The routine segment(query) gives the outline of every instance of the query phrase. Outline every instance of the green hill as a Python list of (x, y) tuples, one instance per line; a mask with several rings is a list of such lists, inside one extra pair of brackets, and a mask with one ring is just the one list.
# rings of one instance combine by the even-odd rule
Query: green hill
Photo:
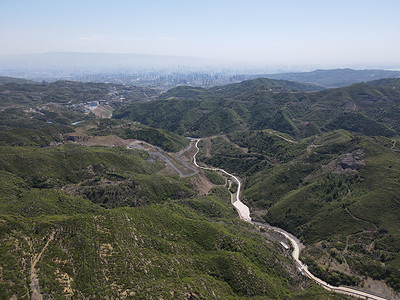
[(210, 158), (203, 154), (199, 158), (210, 165), (222, 167), (245, 178), (244, 191), (244, 198), (252, 209), (253, 218), (260, 218), (272, 224), (285, 229), (299, 237), (306, 243), (307, 249), (303, 255), (303, 259), (315, 274), (332, 284), (357, 284), (366, 276), (379, 280), (384, 280), (395, 289), (399, 290), (400, 260), (399, 252), (400, 238), (400, 208), (397, 195), (400, 188), (400, 154), (393, 140), (381, 137), (377, 138), (368, 138), (364, 136), (355, 136), (343, 130), (336, 130), (296, 142), (280, 133), (269, 131), (249, 131), (235, 132), (223, 137), (215, 137), (210, 140), (208, 153)]
[[(30, 299), (39, 294), (45, 299), (83, 298), (118, 299), (122, 298), (217, 299), (343, 299), (347, 297), (329, 293), (300, 274), (288, 251), (280, 243), (279, 238), (240, 220), (232, 204), (225, 177), (213, 172), (177, 172), (195, 151), (175, 153), (188, 145), (189, 140), (183, 136), (213, 136), (202, 141), (198, 159), (209, 165), (219, 166), (241, 177), (244, 189), (242, 196), (251, 207), (253, 218), (281, 226), (299, 236), (307, 246), (302, 259), (316, 275), (333, 284), (362, 285), (365, 275), (385, 282), (399, 290), (399, 214), (398, 195), (400, 174), (396, 111), (399, 96), (393, 86), (360, 84), (346, 88), (311, 92), (312, 86), (261, 79), (210, 89), (180, 87), (161, 94), (157, 100), (146, 101), (157, 94), (145, 96), (147, 90), (112, 85), (63, 82), (33, 86), (17, 83), (0, 85), (2, 103), (0, 117), (0, 299)], [(118, 110), (115, 119), (100, 119), (72, 105), (105, 95), (116, 98), (112, 105)], [(132, 95), (127, 101), (120, 100), (124, 93)]]
[(246, 80), (242, 82), (221, 86), (214, 87), (209, 90), (213, 92), (218, 95), (222, 95), (226, 96), (227, 92), (230, 95), (226, 97), (240, 98), (247, 94), (254, 92), (255, 90), (260, 91), (275, 91), (273, 92), (284, 91), (296, 92), (303, 91), (315, 91), (325, 89), (317, 85), (300, 82), (283, 80), (275, 80), (267, 78), (259, 78), (251, 80)]
[(376, 79), (396, 77), (399, 78), (400, 76), (400, 71), (376, 70), (357, 70), (346, 68), (348, 69), (319, 70), (317, 70), (310, 72), (285, 73), (277, 74), (269, 74), (264, 76), (273, 79), (281, 79), (293, 81), (306, 82), (322, 86), (329, 87), (342, 87), (357, 83), (370, 81)]
[(85, 83), (69, 81), (61, 81), (50, 83), (37, 83), (9, 77), (1, 77), (0, 82), (0, 129), (1, 141), (9, 142), (15, 145), (45, 145), (50, 142), (49, 136), (56, 141), (60, 141), (62, 133), (74, 131), (71, 126), (85, 120), (90, 120), (97, 117), (90, 111), (98, 105), (98, 109), (106, 109), (110, 113), (114, 107), (121, 107), (135, 101), (145, 101), (159, 94), (156, 90), (115, 84), (97, 83)]
[(18, 78), (2, 76), (0, 76), (0, 84), (11, 84), (39, 84), (39, 83), (34, 81)]
[(288, 92), (315, 91), (324, 89), (316, 85), (283, 80), (274, 80), (266, 78), (258, 78), (256, 79), (243, 81), (243, 82), (214, 87), (207, 89), (198, 87), (180, 86), (169, 90), (160, 96), (161, 99), (181, 98), (202, 99), (216, 99), (221, 98), (238, 99), (236, 100), (244, 99), (249, 95), (253, 94), (255, 91), (260, 92), (280, 92), (284, 91)]
[(383, 78), (385, 79), (381, 79), (367, 82), (367, 84), (375, 86), (384, 86), (391, 87), (394, 89), (399, 89), (400, 87), (400, 78)]
[[(225, 186), (225, 179), (213, 172), (181, 179), (160, 157), (164, 155), (174, 161), (173, 157), (154, 146), (150, 152), (125, 148), (134, 139), (140, 139), (171, 152), (180, 150), (188, 145), (188, 139), (174, 133), (133, 122), (110, 119), (96, 119), (62, 106), (52, 106), (36, 111), (29, 110), (30, 104), (25, 105), (21, 102), (19, 107), (7, 108), (1, 112), (0, 149), (0, 298), (31, 299), (35, 293), (47, 298), (148, 298), (161, 297), (179, 299), (194, 297), (207, 298), (236, 298), (240, 297), (281, 298), (315, 297), (324, 299), (343, 298), (328, 293), (301, 277), (288, 254), (276, 240), (264, 237), (239, 219), (230, 201), (230, 195)], [(212, 183), (209, 192), (200, 194), (199, 187), (208, 178)], [(109, 147), (79, 145), (79, 143), (104, 144)], [(83, 121), (71, 126), (73, 118)], [(145, 149), (149, 144), (138, 142)]]
[[(208, 90), (200, 88), (180, 87), (166, 92), (157, 100), (149, 102), (134, 103), (117, 111), (114, 116), (118, 119), (123, 118), (137, 121), (151, 126), (163, 128), (177, 133), (192, 136), (207, 136), (248, 129), (255, 130), (271, 128), (291, 135), (297, 138), (305, 137), (335, 129), (344, 129), (368, 135), (381, 135), (389, 137), (398, 135), (400, 131), (400, 89), (393, 88), (390, 84), (358, 84), (347, 87), (311, 92), (294, 92), (283, 88), (280, 82), (271, 80), (258, 79), (221, 87), (216, 87)], [(280, 86), (277, 90), (273, 87), (273, 83)]]
[[(148, 298), (161, 296), (168, 298), (185, 298), (189, 297), (222, 298), (236, 297), (283, 298), (313, 297), (321, 299), (341, 299), (311, 285), (300, 276), (288, 255), (279, 244), (260, 235), (239, 219), (230, 202), (230, 195), (224, 186), (215, 187), (207, 196), (196, 196), (190, 181), (167, 175), (157, 175), (158, 171), (165, 167), (163, 163), (147, 161), (148, 156), (143, 150), (129, 150), (121, 148), (89, 147), (74, 145), (65, 145), (56, 147), (0, 147), (0, 241), (0, 294), (5, 297), (29, 298), (32, 291), (37, 291), (45, 297)], [(32, 287), (31, 282), (37, 282), (37, 287)]]
[(64, 104), (62, 105), (85, 103), (92, 101), (96, 101), (107, 100), (112, 101), (115, 96), (117, 99), (124, 98), (125, 102), (135, 101), (147, 99), (159, 95), (157, 91), (147, 88), (105, 83), (85, 83), (73, 81), (60, 81), (49, 83), (31, 84), (35, 82), (32, 82), (20, 79), (12, 78), (0, 79), (0, 107), (8, 106), (31, 105), (39, 105), (51, 103)]

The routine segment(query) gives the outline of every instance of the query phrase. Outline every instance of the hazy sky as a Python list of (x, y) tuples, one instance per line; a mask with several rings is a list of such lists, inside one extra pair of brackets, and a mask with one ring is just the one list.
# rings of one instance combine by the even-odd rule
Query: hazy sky
[(254, 62), (267, 65), (304, 64), (339, 67), (360, 65), (369, 66), (383, 66), (400, 65), (400, 0), (359, 0), (274, 0), (245, 0), (239, 1), (212, 0), (173, 0), (169, 1), (135, 0), (0, 0), (0, 54), (38, 53), (59, 51), (72, 52), (132, 53), (189, 56), (223, 59), (241, 62)]

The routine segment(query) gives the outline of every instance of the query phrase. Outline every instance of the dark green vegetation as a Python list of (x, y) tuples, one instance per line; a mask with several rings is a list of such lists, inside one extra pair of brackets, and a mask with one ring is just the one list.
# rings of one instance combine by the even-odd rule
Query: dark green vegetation
[[(89, 296), (100, 298), (111, 296), (121, 298), (128, 297), (145, 298), (162, 296), (166, 298), (182, 299), (190, 297), (221, 298), (244, 296), (262, 296), (266, 298), (291, 298), (306, 294), (310, 297), (330, 299), (335, 298), (319, 289), (296, 293), (289, 286), (294, 282), (282, 265), (286, 260), (278, 254), (276, 246), (264, 242), (258, 234), (252, 233), (240, 222), (226, 219), (225, 224), (211, 222), (204, 218), (203, 214), (183, 204), (171, 203), (163, 205), (146, 206), (138, 209), (124, 208), (70, 216), (38, 218), (17, 219), (4, 215), (0, 227), (2, 234), (1, 252), (2, 275), (6, 283), (1, 284), (2, 295), (9, 296), (14, 294), (21, 298), (26, 297), (26, 285), (29, 281), (24, 261), (30, 261), (32, 253), (38, 253), (44, 246), (43, 236), (47, 241), (53, 232), (54, 238), (50, 242), (37, 266), (43, 294), (55, 297), (71, 296), (80, 298)], [(13, 281), (14, 285), (6, 284)]]
[(225, 137), (216, 137), (203, 143), (204, 148), (209, 147), (209, 157), (203, 149), (199, 158), (208, 164), (222, 167), (245, 178), (244, 193), (245, 200), (253, 209), (253, 216), (285, 229), (301, 238), (308, 246), (303, 258), (315, 275), (335, 285), (342, 284), (351, 285), (358, 284), (366, 276), (379, 280), (384, 280), (396, 290), (400, 290), (400, 218), (400, 204), (398, 194), (400, 190), (400, 154), (394, 140), (382, 137), (373, 138), (353, 135), (346, 131), (338, 130), (298, 141), (294, 141), (282, 134), (270, 131), (250, 131), (234, 132)]
[(49, 125), (42, 128), (33, 129), (25, 128), (14, 128), (0, 131), (0, 145), (5, 146), (46, 146), (54, 142), (60, 142), (64, 140), (63, 135), (73, 131), (71, 127), (59, 125)]
[[(64, 103), (94, 100), (112, 91), (109, 85), (86, 84), (66, 82), (25, 86), (20, 82), (1, 84), (0, 141), (0, 298), (30, 299), (33, 291), (40, 292), (45, 299), (84, 298), (169, 298), (173, 299), (257, 297), (263, 299), (342, 299), (342, 297), (330, 294), (306, 280), (299, 274), (287, 252), (275, 241), (262, 236), (252, 227), (238, 219), (237, 214), (231, 205), (225, 179), (216, 173), (206, 172), (206, 177), (216, 186), (205, 195), (199, 197), (195, 184), (206, 178), (180, 178), (169, 171), (164, 162), (149, 157), (148, 151), (127, 149), (124, 139), (139, 138), (169, 151), (176, 151), (189, 143), (187, 139), (170, 132), (127, 121), (98, 119), (93, 114), (83, 115), (82, 109)], [(77, 145), (97, 139), (111, 147)], [(124, 146), (110, 146), (117, 140)], [(70, 123), (83, 120), (78, 125)], [(114, 106), (124, 105), (117, 101)]]
[(154, 202), (159, 203), (169, 198), (180, 198), (192, 196), (189, 183), (173, 178), (162, 176), (156, 176), (154, 173), (163, 167), (158, 163), (145, 162), (149, 155), (145, 152), (139, 152), (121, 148), (110, 149), (103, 147), (93, 147), (89, 148), (76, 145), (65, 145), (65, 146), (42, 148), (20, 147), (1, 147), (0, 169), (11, 174), (20, 176), (30, 188), (43, 188), (48, 189), (65, 187), (72, 195), (85, 196), (93, 202), (101, 204), (106, 207), (123, 206), (137, 206)]
[(303, 258), (312, 262), (309, 267), (317, 274), (332, 284), (363, 284), (363, 276), (385, 281), (395, 289), (399, 291), (400, 265), (399, 247), (400, 243), (400, 208), (398, 198), (400, 187), (400, 172), (397, 140), (400, 132), (400, 85), (398, 79), (382, 79), (340, 88), (309, 92), (295, 90), (281, 86), (278, 90), (268, 86), (273, 80), (259, 79), (207, 90), (193, 87), (179, 87), (162, 94), (157, 101), (145, 103), (135, 103), (118, 111), (115, 118), (129, 119), (189, 136), (215, 136), (201, 143), (208, 150), (200, 153), (199, 158), (206, 164), (223, 168), (242, 177), (245, 181), (244, 197), (254, 212), (255, 216), (289, 231), (300, 237), (309, 247)]
[(364, 70), (342, 69), (335, 69), (333, 70), (317, 70), (310, 72), (289, 73), (275, 74), (269, 74), (264, 76), (273, 79), (281, 79), (293, 81), (306, 82), (316, 84), (327, 87), (342, 87), (357, 83), (370, 81), (375, 79), (400, 77), (400, 71), (374, 70)]
[(400, 88), (394, 88), (395, 81), (375, 81), (370, 83), (353, 85), (348, 87), (311, 92), (293, 91), (284, 86), (277, 90), (268, 88), (268, 84), (275, 81), (264, 79), (257, 79), (227, 86), (213, 88), (208, 90), (200, 88), (186, 87), (179, 87), (171, 90), (161, 95), (157, 101), (134, 103), (117, 111), (114, 118), (125, 118), (185, 135), (194, 136), (206, 136), (231, 132), (238, 130), (259, 130), (268, 128), (289, 134), (297, 138), (306, 137), (336, 129), (344, 129), (371, 136), (380, 135), (389, 137), (397, 135), (400, 131)]
[(218, 185), (224, 185), (226, 182), (226, 178), (220, 175), (216, 172), (208, 170), (204, 170), (204, 172), (208, 180), (212, 183)]
[(171, 89), (160, 96), (161, 99), (178, 98), (206, 99), (223, 97), (224, 98), (231, 98), (235, 99), (239, 98), (243, 98), (252, 94), (255, 92), (268, 91), (276, 92), (285, 91), (295, 92), (306, 91), (312, 91), (321, 90), (321, 87), (311, 84), (282, 80), (273, 80), (265, 78), (259, 78), (252, 80), (248, 80), (238, 83), (222, 86), (218, 86), (207, 89), (198, 87), (182, 86)]
[[(306, 295), (328, 299), (335, 297), (319, 289), (310, 289), (298, 292), (298, 286), (308, 286), (297, 272), (289, 257), (283, 253), (280, 246), (249, 230), (248, 226), (239, 220), (230, 203), (229, 193), (223, 185), (214, 189), (206, 196), (196, 197), (189, 180), (155, 174), (164, 167), (162, 163), (147, 162), (147, 152), (122, 148), (88, 147), (76, 145), (64, 145), (55, 147), (40, 148), (34, 147), (0, 147), (0, 237), (0, 294), (6, 298), (14, 295), (20, 298), (29, 298), (32, 264), (39, 279), (40, 292), (45, 296), (58, 298), (69, 297), (130, 297), (147, 298), (162, 295), (167, 298), (185, 298), (190, 297), (221, 298), (241, 296), (261, 296), (265, 298), (295, 298)], [(215, 184), (225, 184), (219, 177), (209, 174)], [(35, 264), (33, 259), (43, 250), (42, 255)]]

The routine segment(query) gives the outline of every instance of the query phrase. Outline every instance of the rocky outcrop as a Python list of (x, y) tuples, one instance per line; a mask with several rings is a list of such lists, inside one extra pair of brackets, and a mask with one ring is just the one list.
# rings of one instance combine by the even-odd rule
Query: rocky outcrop
[(340, 156), (326, 165), (325, 164), (322, 168), (327, 171), (331, 171), (335, 173), (342, 174), (352, 174), (357, 173), (359, 169), (365, 165), (364, 159), (363, 161), (362, 158), (365, 154), (364, 150), (360, 148), (355, 150), (351, 152), (346, 153)]

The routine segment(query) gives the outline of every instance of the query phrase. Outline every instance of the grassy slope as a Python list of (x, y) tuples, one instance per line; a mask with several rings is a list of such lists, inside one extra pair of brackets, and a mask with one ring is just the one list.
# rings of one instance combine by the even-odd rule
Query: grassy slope
[[(72, 129), (67, 126), (44, 125), (48, 119), (57, 125), (68, 124), (80, 114), (72, 110), (47, 106), (39, 112), (25, 112), (19, 108), (10, 108), (1, 112), (2, 131), (0, 153), (0, 294), (6, 297), (29, 298), (29, 274), (33, 257), (41, 251), (54, 231), (54, 239), (50, 241), (36, 267), (42, 292), (48, 297), (63, 298), (70, 295), (79, 298), (94, 296), (130, 297), (147, 298), (162, 294), (166, 297), (177, 298), (202, 296), (219, 298), (259, 296), (264, 298), (313, 297), (320, 299), (341, 298), (325, 292), (300, 278), (291, 261), (279, 246), (249, 231), (247, 226), (238, 220), (226, 190), (222, 187), (213, 190), (209, 196), (196, 197), (190, 182), (176, 177), (155, 175), (164, 165), (158, 162), (147, 162), (147, 153), (120, 148), (88, 147), (73, 145), (39, 148), (33, 146), (48, 146), (51, 141), (62, 141), (60, 135)], [(97, 97), (108, 89), (102, 86), (65, 82), (59, 82), (47, 86), (33, 87), (15, 85), (13, 94), (5, 91), (11, 86), (1, 88), (0, 93), (6, 94), (1, 105), (34, 105), (48, 101), (62, 102)], [(212, 108), (208, 102), (192, 109), (193, 117), (186, 115), (184, 122), (201, 124), (200, 132), (226, 130), (220, 125), (229, 118), (231, 128), (243, 126), (238, 114), (246, 113), (245, 105), (235, 101), (233, 107), (207, 115), (208, 124), (216, 124), (210, 129), (197, 119), (204, 111)], [(172, 151), (187, 143), (186, 139), (166, 132), (138, 125), (145, 136), (161, 142)], [(100, 134), (103, 121), (105, 133), (110, 128), (117, 131), (127, 124), (102, 120), (93, 134)], [(290, 123), (289, 113), (283, 109), (277, 116)], [(137, 130), (123, 131), (119, 134), (126, 139)], [(219, 177), (210, 175), (215, 184), (223, 183)], [(44, 96), (38, 96), (38, 89), (47, 89)], [(298, 292), (300, 286), (307, 290)], [(141, 94), (131, 95), (135, 99)]]
[[(296, 273), (290, 259), (284, 255), (281, 247), (250, 231), (247, 225), (238, 220), (235, 212), (230, 203), (229, 195), (224, 187), (216, 188), (206, 197), (186, 198), (193, 194), (187, 182), (165, 177), (158, 177), (153, 174), (161, 168), (161, 164), (146, 162), (147, 155), (143, 152), (124, 149), (69, 145), (49, 148), (17, 147), (0, 147), (2, 153), (0, 163), (0, 234), (0, 294), (8, 298), (15, 294), (18, 298), (28, 298), (30, 281), (29, 276), (32, 257), (41, 251), (54, 231), (54, 236), (36, 266), (41, 291), (45, 296), (58, 298), (71, 297), (142, 297), (147, 298), (162, 295), (167, 298), (203, 297), (216, 298), (259, 296), (265, 298), (287, 298), (308, 295), (329, 299), (335, 297), (321, 290), (312, 288), (298, 293), (294, 287), (305, 283)], [(129, 194), (139, 196), (144, 193), (142, 206), (138, 208), (122, 208), (106, 209), (94, 203), (82, 194), (71, 195), (70, 188), (91, 184), (95, 190), (98, 182), (111, 186), (124, 183), (126, 178), (139, 189), (128, 187)]]

